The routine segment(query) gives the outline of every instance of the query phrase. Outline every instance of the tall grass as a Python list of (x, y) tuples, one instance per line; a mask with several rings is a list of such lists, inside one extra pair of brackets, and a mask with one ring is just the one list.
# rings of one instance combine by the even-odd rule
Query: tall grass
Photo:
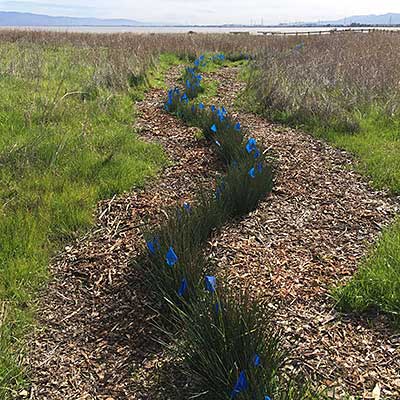
[(149, 254), (146, 271), (152, 288), (170, 308), (165, 317), (168, 321), (167, 327), (162, 328), (169, 338), (169, 342), (164, 344), (173, 351), (175, 357), (181, 357), (185, 362), (185, 373), (191, 377), (193, 397), (208, 399), (268, 399), (272, 396), (277, 399), (304, 399), (318, 397), (302, 380), (291, 381), (284, 368), (287, 358), (280, 347), (279, 332), (269, 325), (267, 315), (263, 315), (247, 293), (235, 293), (217, 282), (203, 252), (204, 243), (212, 232), (231, 218), (239, 217), (255, 209), (258, 203), (272, 190), (272, 171), (265, 161), (263, 148), (256, 145), (254, 139), (249, 139), (246, 144), (244, 133), (223, 107), (218, 109), (212, 105), (210, 112), (204, 105), (189, 102), (191, 98), (195, 99), (203, 90), (201, 76), (197, 74), (205, 58), (201, 57), (195, 61), (195, 68), (188, 70), (185, 93), (177, 89), (169, 91), (165, 108), (188, 122), (202, 127), (205, 135), (219, 153), (226, 166), (225, 176), (218, 180), (215, 193), (201, 192), (193, 208), (187, 204), (168, 213), (168, 219), (160, 228), (146, 235)]
[[(269, 40), (262, 36), (246, 35), (236, 36), (224, 34), (147, 34), (125, 33), (105, 34), (37, 31), (27, 30), (0, 30), (0, 43), (32, 44), (52, 48), (56, 48), (62, 45), (76, 48), (93, 49), (95, 58), (100, 50), (109, 52), (113, 68), (117, 67), (126, 58), (134, 57), (139, 60), (141, 65), (143, 60), (148, 60), (161, 54), (172, 53), (181, 58), (193, 61), (200, 55), (206, 53), (223, 53), (233, 61), (243, 59), (255, 54)], [(223, 60), (214, 60), (218, 62)]]
[(145, 67), (135, 57), (125, 56), (124, 72), (110, 60), (108, 52), (100, 48), (96, 54), (93, 49), (74, 48), (70, 46), (50, 46), (31, 43), (0, 43), (0, 348), (0, 397), (7, 397), (13, 384), (22, 382), (21, 372), (18, 367), (22, 351), (21, 338), (31, 324), (36, 290), (46, 282), (49, 258), (61, 244), (89, 228), (92, 223), (92, 213), (98, 200), (143, 184), (147, 178), (153, 176), (165, 161), (160, 147), (143, 143), (135, 136), (133, 127), (134, 115), (132, 98), (143, 92), (143, 85), (131, 82), (129, 73)]
[(343, 34), (317, 37), (301, 40), (294, 46), (292, 41), (288, 41), (279, 47), (272, 43), (266, 46), (257, 59), (249, 87), (261, 111), (271, 118), (290, 123), (304, 125), (310, 128), (327, 128), (351, 133), (359, 130), (359, 116), (369, 114), (371, 110), (377, 109), (389, 118), (398, 117), (400, 113), (398, 84), (400, 77), (397, 61), (400, 55), (399, 45), (400, 35), (388, 35), (384, 33), (364, 34)]
[[(294, 45), (293, 41), (282, 41), (281, 46), (272, 43), (265, 48), (248, 72), (247, 106), (274, 120), (292, 125), (299, 125), (334, 144), (351, 152), (359, 159), (358, 168), (372, 179), (376, 187), (390, 190), (394, 194), (400, 194), (400, 149), (399, 145), (400, 121), (400, 70), (397, 65), (400, 54), (400, 36), (377, 32), (372, 34), (358, 34), (352, 33), (303, 39)], [(345, 288), (334, 291), (339, 306), (346, 310), (365, 311), (369, 310), (382, 311), (399, 320), (400, 282), (400, 248), (398, 241), (400, 226), (396, 222), (390, 229), (386, 230), (381, 240), (360, 265), (359, 271)]]
[[(299, 375), (284, 372), (288, 356), (282, 349), (280, 334), (267, 323), (268, 319), (267, 312), (261, 308), (244, 293), (232, 293), (227, 287), (213, 293), (200, 292), (196, 301), (181, 307), (169, 303), (172, 310), (172, 323), (179, 329), (180, 335), (170, 334), (167, 346), (175, 356), (185, 360), (187, 367), (185, 371), (196, 390), (192, 397), (214, 400), (218, 399), (225, 400), (234, 398), (245, 399), (315, 399), (319, 396)], [(240, 375), (244, 376), (248, 387), (243, 391), (236, 385)]]

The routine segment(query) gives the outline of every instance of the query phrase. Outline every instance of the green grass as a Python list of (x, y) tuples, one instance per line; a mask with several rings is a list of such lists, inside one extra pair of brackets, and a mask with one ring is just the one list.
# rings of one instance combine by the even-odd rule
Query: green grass
[(345, 149), (356, 155), (359, 160), (359, 166), (360, 171), (369, 176), (376, 187), (388, 189), (394, 194), (400, 194), (400, 120), (391, 120), (380, 116), (378, 112), (373, 112), (359, 119), (360, 127), (360, 132), (352, 135), (341, 133), (331, 132), (323, 133), (321, 135), (337, 146)]
[(356, 310), (361, 312), (374, 311), (380, 310), (393, 316), (395, 320), (400, 321), (400, 280), (399, 276), (400, 260), (400, 220), (398, 219), (390, 229), (385, 230), (376, 248), (363, 262), (360, 269), (348, 285), (336, 290), (335, 295), (339, 302), (339, 306), (346, 311)]
[[(323, 118), (319, 120), (316, 116), (312, 117), (293, 115), (289, 111), (283, 112), (267, 106), (260, 101), (257, 94), (250, 85), (249, 89), (238, 98), (237, 105), (255, 112), (262, 113), (277, 122), (289, 125), (297, 125), (298, 121), (302, 121), (300, 127), (340, 148), (347, 150), (354, 155), (357, 161), (356, 168), (371, 179), (372, 184), (377, 188), (388, 190), (394, 195), (400, 195), (400, 121), (398, 116), (389, 116), (382, 105), (368, 110), (352, 111), (351, 118), (359, 128), (355, 131), (347, 131), (344, 125), (333, 119), (327, 125), (327, 120)], [(334, 295), (340, 308), (346, 311), (364, 312), (373, 310), (389, 314), (396, 322), (400, 321), (400, 223), (397, 221), (388, 228), (359, 266), (359, 270), (347, 286), (334, 289)], [(252, 79), (249, 69), (244, 67), (240, 78), (248, 81)]]
[[(97, 201), (145, 184), (148, 178), (154, 176), (166, 160), (160, 147), (141, 142), (134, 133), (134, 114), (133, 99), (141, 96), (146, 85), (145, 79), (140, 78), (136, 86), (125, 75), (118, 83), (100, 76), (101, 67), (89, 61), (85, 50), (65, 47), (51, 48), (36, 46), (27, 48), (14, 45), (1, 45), (0, 76), (0, 308), (0, 398), (8, 398), (12, 388), (24, 384), (24, 377), (19, 365), (24, 350), (23, 337), (29, 330), (34, 321), (35, 297), (37, 290), (45, 284), (48, 277), (47, 266), (51, 255), (63, 244), (88, 229), (93, 222), (92, 214)], [(159, 71), (155, 78), (161, 79)]]
[[(400, 321), (400, 223), (398, 221), (387, 228), (375, 246), (360, 264), (358, 272), (346, 286), (336, 289), (334, 294), (339, 306), (342, 310), (360, 312), (379, 311), (389, 314), (395, 321), (397, 325)], [(400, 120), (383, 117), (376, 111), (359, 118), (360, 130), (357, 134), (349, 134), (334, 132), (324, 132), (320, 131), (320, 135), (335, 145), (348, 151), (355, 155), (358, 161), (357, 168), (363, 173), (370, 177), (374, 186), (380, 189), (387, 189), (396, 195), (400, 195)]]

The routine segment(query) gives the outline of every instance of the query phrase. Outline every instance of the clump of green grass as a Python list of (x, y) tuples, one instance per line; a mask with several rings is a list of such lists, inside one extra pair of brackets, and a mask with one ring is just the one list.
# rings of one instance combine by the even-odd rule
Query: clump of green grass
[[(145, 77), (133, 82), (132, 75), (119, 76), (102, 64), (91, 63), (86, 57), (88, 50), (68, 47), (51, 48), (32, 45), (0, 45), (0, 51), (3, 56), (0, 61), (0, 295), (0, 397), (7, 398), (15, 384), (20, 384), (24, 381), (18, 364), (23, 350), (22, 337), (33, 322), (35, 293), (46, 281), (49, 258), (61, 244), (88, 229), (93, 222), (92, 214), (97, 201), (144, 184), (149, 177), (154, 176), (165, 160), (161, 147), (140, 142), (134, 132), (132, 94), (143, 90)], [(99, 61), (108, 59), (99, 49)]]
[[(161, 299), (168, 298), (176, 302), (178, 295), (178, 290), (183, 279), (186, 279), (189, 289), (185, 297), (190, 293), (192, 288), (198, 288), (206, 262), (202, 253), (202, 248), (213, 230), (223, 224), (225, 216), (221, 212), (216, 200), (210, 193), (200, 192), (196, 202), (196, 207), (185, 203), (182, 207), (173, 208), (169, 211), (167, 221), (157, 228), (145, 233), (146, 240), (149, 252), (149, 257), (146, 263), (146, 274), (151, 282), (151, 287), (155, 288)], [(177, 256), (176, 262), (172, 265), (167, 265), (167, 255), (171, 248)]]
[(362, 263), (359, 270), (351, 281), (345, 286), (335, 290), (334, 295), (338, 301), (338, 305), (342, 310), (347, 311), (356, 310), (360, 312), (371, 312), (382, 311), (393, 317), (396, 322), (400, 325), (400, 276), (399, 272), (400, 266), (400, 222), (398, 219), (395, 224), (384, 232), (376, 247), (366, 259)]
[[(192, 383), (193, 396), (205, 399), (266, 399), (267, 397), (275, 399), (306, 399), (319, 398), (306, 382), (297, 377), (291, 381), (284, 371), (289, 356), (280, 347), (280, 333), (272, 328), (268, 321), (267, 313), (251, 300), (246, 293), (235, 293), (225, 287), (211, 292), (199, 289), (197, 300), (180, 308), (170, 301), (171, 315), (170, 326), (175, 326), (180, 332), (179, 337), (173, 332), (165, 331), (169, 334), (170, 342), (167, 347), (177, 356), (185, 360), (187, 367), (186, 373)], [(241, 388), (237, 384), (240, 375), (246, 384)]]

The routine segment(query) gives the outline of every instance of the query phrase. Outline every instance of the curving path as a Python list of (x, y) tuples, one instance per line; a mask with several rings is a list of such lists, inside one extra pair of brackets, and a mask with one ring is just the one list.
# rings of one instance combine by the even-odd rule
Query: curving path
[[(348, 168), (353, 164), (349, 156), (303, 133), (271, 124), (252, 114), (241, 113), (236, 117), (267, 147), (271, 147), (278, 158), (277, 182), (273, 194), (251, 215), (226, 227), (210, 241), (209, 251), (220, 275), (224, 274), (230, 284), (250, 287), (259, 301), (266, 302), (275, 314), (274, 320), (285, 332), (285, 343), (292, 351), (293, 363), (327, 384), (338, 382), (353, 393), (371, 392), (376, 383), (380, 383), (386, 396), (394, 399), (400, 396), (398, 373), (400, 366), (399, 350), (400, 338), (390, 331), (385, 320), (380, 318), (370, 327), (364, 320), (341, 316), (335, 312), (329, 294), (329, 288), (350, 278), (356, 269), (357, 263), (385, 225), (391, 220), (396, 210), (396, 203), (383, 193), (374, 191), (362, 177)], [(150, 337), (154, 335), (153, 321), (157, 318), (157, 308), (143, 283), (143, 278), (127, 263), (144, 249), (139, 227), (147, 219), (155, 220), (161, 215), (163, 207), (190, 199), (200, 185), (210, 186), (221, 167), (206, 143), (195, 138), (195, 131), (161, 110), (166, 94), (165, 90), (151, 90), (139, 105), (139, 135), (145, 139), (160, 142), (172, 162), (162, 173), (159, 179), (150, 183), (146, 188), (100, 203), (97, 210), (97, 225), (90, 234), (68, 247), (54, 261), (51, 267), (53, 278), (42, 298), (38, 330), (30, 344), (30, 355), (27, 362), (32, 378), (31, 399), (169, 399), (179, 392), (182, 383), (169, 380), (170, 360)], [(231, 107), (242, 86), (236, 78), (237, 69), (225, 68), (207, 76), (220, 84), (216, 104)], [(181, 66), (168, 72), (167, 83), (172, 86), (181, 72)]]
[[(386, 194), (372, 189), (366, 179), (351, 169), (353, 160), (347, 153), (334, 148), (302, 132), (272, 124), (264, 119), (249, 113), (239, 113), (238, 118), (266, 148), (271, 148), (278, 160), (276, 183), (272, 196), (253, 213), (239, 222), (225, 227), (213, 240), (209, 249), (221, 275), (232, 285), (250, 287), (260, 302), (265, 302), (275, 314), (274, 321), (284, 331), (286, 343), (294, 359), (293, 364), (327, 385), (338, 384), (353, 394), (369, 396), (378, 383), (382, 388), (382, 396), (391, 399), (400, 399), (400, 335), (390, 329), (388, 322), (382, 316), (370, 324), (363, 318), (339, 315), (334, 309), (334, 304), (329, 295), (330, 289), (350, 279), (355, 273), (358, 263), (378, 236), (383, 226), (388, 224), (399, 209), (399, 203)], [(221, 83), (217, 103), (231, 106), (243, 86), (238, 82), (235, 70), (220, 70), (211, 77)]]

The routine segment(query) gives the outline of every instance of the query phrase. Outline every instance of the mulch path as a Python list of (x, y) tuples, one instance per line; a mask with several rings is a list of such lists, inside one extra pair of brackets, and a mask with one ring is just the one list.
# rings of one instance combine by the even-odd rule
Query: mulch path
[[(389, 223), (396, 211), (396, 202), (384, 193), (373, 190), (361, 176), (351, 170), (352, 160), (346, 153), (336, 150), (304, 133), (274, 125), (252, 114), (240, 113), (237, 118), (267, 147), (271, 147), (278, 160), (277, 182), (272, 195), (251, 215), (228, 225), (210, 240), (209, 251), (219, 271), (228, 284), (252, 288), (259, 301), (264, 302), (275, 312), (274, 321), (285, 333), (285, 345), (292, 350), (293, 364), (328, 384), (338, 382), (352, 393), (370, 392), (379, 382), (388, 398), (399, 398), (400, 336), (392, 331), (383, 317), (376, 318), (370, 326), (365, 319), (341, 315), (335, 312), (329, 289), (353, 276), (360, 259), (385, 225)], [(162, 208), (190, 199), (199, 186), (211, 186), (221, 166), (207, 145), (195, 138), (196, 129), (187, 127), (161, 110), (166, 94), (165, 90), (151, 90), (139, 105), (139, 135), (145, 139), (161, 143), (172, 163), (145, 188), (100, 203), (96, 212), (96, 227), (86, 236), (67, 247), (51, 264), (52, 280), (43, 294), (38, 317), (38, 329), (30, 344), (30, 352), (27, 363), (32, 381), (31, 399), (173, 399), (167, 388), (174, 385), (167, 376), (171, 361), (152, 338), (156, 334), (153, 322), (157, 317), (157, 308), (141, 276), (127, 263), (143, 251), (142, 224), (148, 220), (154, 221), (162, 215)], [(224, 68), (210, 75), (220, 83), (216, 104), (231, 106), (242, 85), (236, 80), (236, 69)], [(178, 66), (168, 74), (167, 81), (172, 87), (181, 71)]]
[[(147, 93), (145, 100), (137, 104), (138, 116), (136, 122), (139, 136), (145, 140), (160, 143), (164, 148), (170, 162), (157, 179), (150, 182), (147, 187), (99, 203), (96, 213), (96, 226), (88, 235), (66, 247), (55, 259), (51, 266), (52, 280), (41, 297), (37, 324), (38, 329), (30, 344), (29, 356), (26, 362), (32, 384), (30, 398), (43, 400), (92, 399), (148, 399), (148, 392), (140, 375), (150, 368), (158, 368), (162, 351), (153, 340), (156, 334), (152, 321), (157, 317), (157, 309), (141, 275), (128, 265), (129, 261), (143, 252), (144, 240), (142, 236), (143, 224), (163, 215), (161, 210), (166, 207), (189, 201), (200, 186), (206, 187), (212, 185), (221, 167), (206, 142), (195, 138), (196, 129), (188, 127), (162, 110), (167, 91), (155, 89)], [(182, 71), (182, 67), (176, 67), (169, 72), (166, 80), (168, 85), (174, 85)], [(135, 371), (143, 366), (145, 371)]]
[[(286, 344), (293, 358), (293, 364), (328, 385), (338, 384), (351, 393), (370, 398), (372, 390), (379, 384), (384, 398), (400, 399), (400, 334), (392, 329), (384, 316), (376, 317), (369, 324), (366, 318), (338, 314), (334, 308), (334, 302), (330, 295), (331, 289), (349, 280), (354, 274), (360, 260), (366, 253), (384, 226), (389, 224), (399, 209), (399, 202), (384, 192), (373, 190), (366, 179), (351, 169), (354, 161), (348, 154), (299, 131), (275, 125), (251, 113), (241, 113), (237, 117), (264, 146), (271, 149), (278, 162), (276, 183), (272, 194), (255, 212), (238, 222), (231, 223), (213, 238), (209, 250), (220, 274), (229, 285), (250, 288), (260, 302), (267, 304), (275, 314), (273, 321), (283, 330)], [(231, 106), (243, 85), (238, 82), (235, 70), (219, 70), (213, 77), (220, 85), (216, 103)]]

